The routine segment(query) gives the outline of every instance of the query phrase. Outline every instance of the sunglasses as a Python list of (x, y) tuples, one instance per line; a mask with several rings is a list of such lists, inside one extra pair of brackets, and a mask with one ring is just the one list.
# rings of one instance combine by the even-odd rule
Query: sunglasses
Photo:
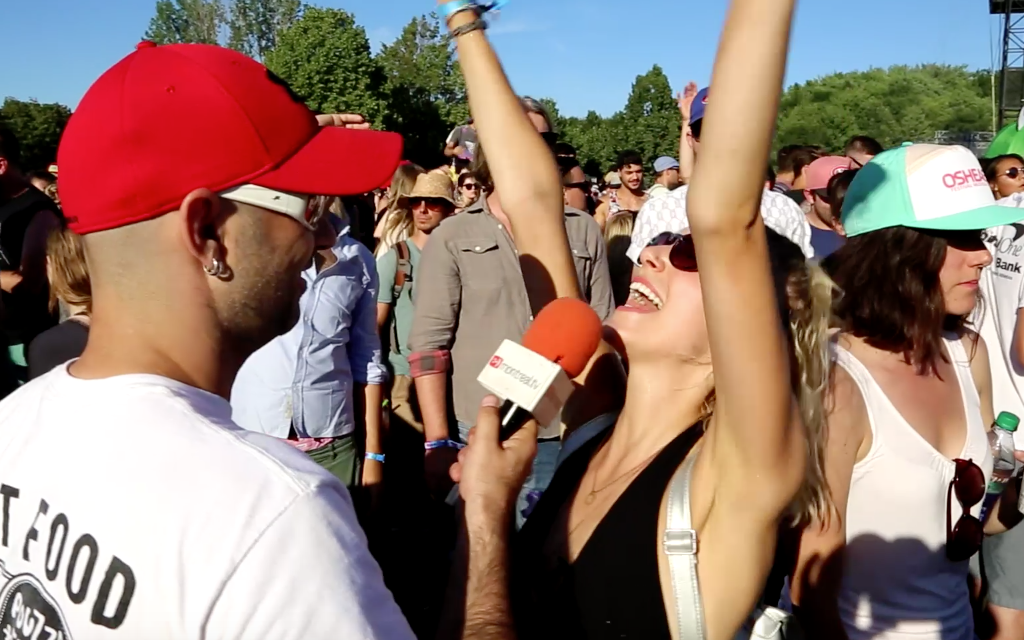
[[(970, 513), (971, 509), (982, 501), (986, 490), (984, 472), (972, 460), (954, 459), (956, 467), (954, 478), (951, 482), (947, 494), (947, 532), (946, 555), (951, 562), (959, 562), (970, 559), (981, 547), (984, 534), (982, 522)], [(951, 527), (951, 516), (952, 498), (955, 495), (964, 515)]]
[(451, 204), (448, 201), (442, 198), (431, 198), (413, 197), (408, 199), (408, 205), (410, 209), (414, 209), (421, 203), (425, 203), (429, 209), (442, 209)]
[(305, 195), (279, 191), (251, 184), (244, 184), (224, 191), (219, 194), (224, 199), (265, 209), (292, 218), (311, 231), (315, 231), (319, 223), (328, 212), (332, 201), (333, 197)]
[(479, 190), (479, 185), (475, 183), (464, 183), (461, 188), (467, 191), (474, 191)]
[(1024, 175), (1024, 167), (1012, 167), (1004, 171), (1002, 175), (1014, 180)]
[(675, 269), (686, 272), (697, 272), (697, 261), (694, 244), (691, 235), (684, 235), (668, 232), (664, 232), (652, 239), (648, 246), (654, 247), (659, 246), (670, 246), (669, 262)]

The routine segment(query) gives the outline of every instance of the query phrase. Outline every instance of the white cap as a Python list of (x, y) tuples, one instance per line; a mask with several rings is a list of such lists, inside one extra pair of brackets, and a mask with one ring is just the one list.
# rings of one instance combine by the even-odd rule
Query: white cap
[[(641, 253), (656, 236), (667, 232), (685, 235), (690, 231), (686, 211), (687, 186), (683, 186), (663, 197), (651, 200), (644, 204), (637, 216), (627, 256), (637, 264)], [(761, 215), (766, 226), (796, 244), (808, 259), (813, 258), (810, 224), (800, 207), (788, 196), (770, 191), (764, 191), (761, 203)]]

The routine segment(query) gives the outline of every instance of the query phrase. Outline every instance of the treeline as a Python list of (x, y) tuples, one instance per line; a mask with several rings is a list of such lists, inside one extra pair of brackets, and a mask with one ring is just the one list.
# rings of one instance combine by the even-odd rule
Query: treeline
[[(395, 40), (374, 54), (365, 29), (345, 10), (307, 6), (298, 0), (159, 0), (145, 37), (158, 43), (197, 42), (223, 44), (261, 60), (304, 98), (312, 109), (322, 112), (359, 112), (376, 125), (405, 135), (407, 158), (427, 167), (445, 162), (441, 150), (448, 132), (469, 117), (464, 84), (453, 50), (435, 14), (414, 17)], [(943, 65), (925, 65), (833, 74), (788, 88), (782, 99), (775, 144), (817, 144), (837, 151), (851, 135), (868, 134), (888, 145), (931, 139), (937, 131), (991, 131), (992, 119), (990, 72)], [(651, 163), (658, 155), (677, 155), (681, 122), (671, 83), (657, 64), (636, 79), (623, 110), (606, 117), (592, 111), (582, 117), (562, 117), (555, 102), (537, 95), (551, 110), (562, 139), (574, 145), (587, 172), (597, 176), (610, 168), (619, 150), (636, 149)], [(43, 167), (53, 159), (60, 133), (69, 113), (65, 106), (6, 99), (0, 115), (23, 139), (29, 168)]]

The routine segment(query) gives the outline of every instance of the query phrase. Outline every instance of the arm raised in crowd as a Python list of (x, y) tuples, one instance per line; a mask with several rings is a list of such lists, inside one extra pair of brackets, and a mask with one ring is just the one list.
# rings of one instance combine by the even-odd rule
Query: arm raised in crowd
[(764, 183), (764, 166), (770, 150), (785, 67), (794, 0), (733, 0), (720, 42), (711, 85), (713, 93), (703, 121), (700, 156), (688, 194), (689, 223), (695, 246), (710, 348), (714, 365), (716, 404), (711, 453), (717, 498), (751, 502), (751, 477), (758, 478), (757, 489), (767, 512), (775, 512), (775, 502), (789, 503), (802, 480), (806, 455), (804, 437), (790, 383), (788, 345), (777, 303), (764, 226), (759, 213)]
[[(501, 194), (501, 204), (512, 225), (523, 268), (525, 283), (533, 308), (538, 310), (555, 297), (581, 297), (564, 225), (564, 197), (560, 177), (553, 154), (527, 117), (483, 31), (478, 30), (457, 38), (457, 51), (480, 144), (487, 152), (488, 163), (496, 190)], [(477, 17), (474, 11), (464, 11), (450, 18), (449, 27), (455, 29), (472, 23)]]

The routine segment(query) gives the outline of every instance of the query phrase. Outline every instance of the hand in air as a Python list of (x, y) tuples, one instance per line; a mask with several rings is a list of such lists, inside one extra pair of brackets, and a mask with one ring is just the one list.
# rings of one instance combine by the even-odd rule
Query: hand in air
[(692, 103), (698, 92), (698, 87), (695, 82), (690, 81), (685, 87), (682, 93), (677, 94), (677, 101), (684, 123), (688, 123), (690, 118)]

